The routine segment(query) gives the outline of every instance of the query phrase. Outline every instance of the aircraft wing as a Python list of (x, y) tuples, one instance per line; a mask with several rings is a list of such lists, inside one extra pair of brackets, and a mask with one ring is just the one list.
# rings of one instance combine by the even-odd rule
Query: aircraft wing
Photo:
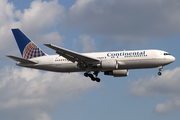
[(91, 58), (93, 57), (83, 55), (79, 53), (65, 49), (51, 44), (43, 44), (46, 46), (56, 51), (57, 55), (58, 53), (59, 55), (64, 57), (69, 60), (73, 62), (77, 62), (76, 61), (79, 63), (83, 63), (87, 65), (92, 64), (96, 64), (100, 62), (100, 60), (96, 58)]
[(8, 55), (6, 56), (18, 62), (26, 64), (37, 64), (37, 63), (26, 59), (17, 57), (15, 56)]

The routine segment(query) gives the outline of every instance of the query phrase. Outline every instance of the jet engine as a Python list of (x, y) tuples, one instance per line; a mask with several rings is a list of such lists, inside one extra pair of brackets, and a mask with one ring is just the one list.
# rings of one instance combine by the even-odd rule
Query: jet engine
[(101, 60), (101, 65), (99, 66), (101, 66), (103, 70), (113, 70), (118, 68), (118, 64), (116, 60), (103, 60), (102, 62)]
[(116, 77), (123, 77), (128, 76), (128, 70), (126, 69), (124, 70), (118, 70), (106, 71), (105, 70), (104, 75), (110, 75)]

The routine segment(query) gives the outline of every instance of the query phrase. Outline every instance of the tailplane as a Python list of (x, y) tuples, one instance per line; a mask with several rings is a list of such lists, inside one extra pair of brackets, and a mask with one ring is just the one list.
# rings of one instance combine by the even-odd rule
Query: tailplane
[(38, 48), (36, 44), (32, 41), (23, 33), (18, 29), (12, 29), (12, 31), (18, 46), (22, 56), (24, 59), (29, 59), (37, 57), (43, 56), (47, 55), (39, 48)]
[(23, 58), (21, 58), (14, 56), (8, 55), (6, 56), (18, 62), (26, 64), (39, 64), (33, 61), (28, 60)]

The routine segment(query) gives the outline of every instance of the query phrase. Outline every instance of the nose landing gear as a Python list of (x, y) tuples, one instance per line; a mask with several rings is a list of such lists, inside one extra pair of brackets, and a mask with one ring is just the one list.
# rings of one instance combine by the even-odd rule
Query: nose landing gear
[(163, 74), (161, 72), (163, 68), (163, 66), (161, 66), (157, 68), (159, 68), (159, 70), (158, 75), (161, 76)]
[(163, 74), (160, 72), (158, 72), (158, 75), (161, 76)]

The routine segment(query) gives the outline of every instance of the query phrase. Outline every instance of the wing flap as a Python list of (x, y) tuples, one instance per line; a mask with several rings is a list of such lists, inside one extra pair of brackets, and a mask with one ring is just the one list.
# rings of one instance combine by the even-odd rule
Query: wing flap
[(83, 62), (87, 64), (93, 64), (98, 63), (101, 61), (98, 59), (87, 56), (81, 54), (76, 52), (65, 49), (51, 44), (43, 44), (46, 46), (56, 51), (56, 53), (64, 57), (73, 62), (77, 61), (78, 62)]
[(37, 63), (26, 59), (17, 57), (15, 56), (8, 55), (6, 56), (18, 62), (26, 64), (37, 64)]

